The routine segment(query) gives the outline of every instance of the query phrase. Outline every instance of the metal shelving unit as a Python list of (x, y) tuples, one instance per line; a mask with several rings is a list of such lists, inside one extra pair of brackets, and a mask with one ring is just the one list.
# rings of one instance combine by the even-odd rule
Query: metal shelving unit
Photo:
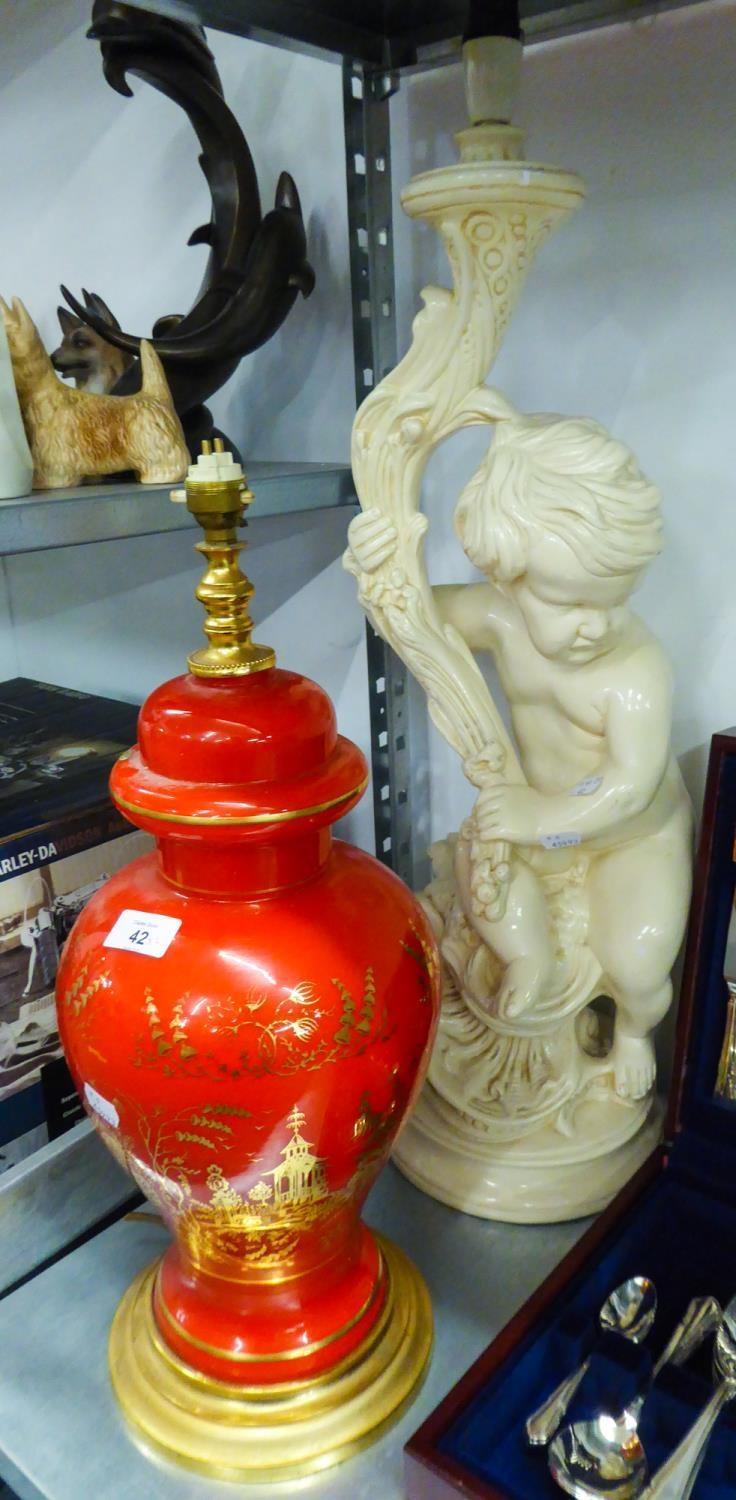
[[(356, 393), (358, 403), (397, 361), (394, 281), (389, 104), (404, 71), (438, 66), (459, 58), (467, 0), (133, 0), (134, 4), (210, 28), (329, 59), (342, 65)], [(375, 853), (414, 888), (421, 888), (428, 875), (429, 792), (427, 775), (418, 778), (415, 768), (427, 766), (427, 721), (423, 700), (401, 661), (368, 624), (367, 635)], [(521, 0), (521, 15), (528, 42), (677, 6), (683, 0)]]
[[(162, 1247), (162, 1226), (139, 1215), (116, 1224), (39, 1273), (0, 1303), (0, 1337), (13, 1380), (0, 1430), (0, 1473), (23, 1500), (72, 1500), (97, 1494), (107, 1500), (193, 1500), (216, 1493), (211, 1483), (152, 1464), (132, 1446), (113, 1401), (106, 1370), (107, 1333), (115, 1304), (136, 1271)], [(397, 358), (394, 290), (389, 103), (404, 70), (438, 65), (458, 57), (466, 0), (132, 0), (145, 8), (269, 43), (330, 58), (342, 66), (356, 386), (359, 401)], [(412, 1256), (430, 1281), (437, 1321), (437, 1349), (426, 1387), (398, 1427), (365, 1455), (307, 1487), (327, 1500), (396, 1500), (401, 1496), (401, 1449), (409, 1434), (577, 1237), (582, 1225), (519, 1227), (486, 1222), (457, 1214), (419, 1193), (388, 1168), (368, 1202), (368, 1221), (387, 1230)], [(0, 1263), (11, 1245), (17, 1246), (0, 1287), (62, 1249), (121, 1203), (126, 1190), (115, 1164), (84, 1125), (7, 1174), (0, 1187)], [(412, 685), (400, 660), (369, 629), (368, 658), (377, 854), (413, 885), (421, 883), (421, 826), (428, 798), (414, 795), (409, 770), (424, 758), (425, 714), (412, 712)], [(186, 511), (169, 503), (167, 490), (120, 486), (92, 487), (0, 503), (0, 554), (179, 530), (192, 524)], [(247, 474), (258, 496), (251, 535), (256, 541), (258, 518), (348, 505), (355, 500), (349, 469), (328, 465), (251, 465)], [(679, 0), (522, 0), (522, 16), (529, 41), (670, 7)], [(18, 1258), (21, 1238), (35, 1242), (35, 1260)], [(249, 1486), (236, 1491), (257, 1500), (266, 1492)], [(26, 1400), (33, 1381), (34, 1407)]]
[[(342, 65), (356, 393), (358, 404), (397, 360), (394, 277), (389, 101), (400, 85), (401, 74), (459, 60), (468, 0), (131, 0), (135, 5), (250, 39), (327, 58)], [(376, 854), (415, 889), (426, 883), (429, 811), (426, 714), (422, 697), (399, 658), (367, 624), (367, 636), (375, 844)], [(526, 41), (530, 42), (678, 7), (693, 0), (521, 0), (520, 9)], [(415, 775), (417, 765), (426, 768), (422, 778)]]

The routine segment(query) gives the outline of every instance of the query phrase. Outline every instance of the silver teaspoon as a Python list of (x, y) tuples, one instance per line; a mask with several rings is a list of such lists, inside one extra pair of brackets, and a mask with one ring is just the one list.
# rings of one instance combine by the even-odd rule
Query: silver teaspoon
[[(633, 1277), (624, 1282), (609, 1295), (600, 1310), (599, 1317), (600, 1330), (617, 1333), (635, 1344), (642, 1342), (649, 1332), (656, 1316), (657, 1300), (654, 1284), (646, 1277)], [(563, 1380), (545, 1401), (528, 1418), (525, 1425), (527, 1441), (531, 1446), (546, 1445), (554, 1435), (589, 1367), (591, 1358), (587, 1358), (574, 1372)]]
[(644, 1403), (657, 1376), (666, 1363), (683, 1364), (702, 1341), (719, 1326), (721, 1312), (716, 1298), (694, 1298), (652, 1370), (644, 1389), (618, 1417), (603, 1412), (591, 1420), (565, 1428), (552, 1442), (549, 1452), (549, 1469), (558, 1486), (579, 1500), (628, 1500), (640, 1494), (648, 1476), (646, 1455), (638, 1433), (638, 1424)]
[(689, 1500), (703, 1460), (712, 1431), (723, 1407), (736, 1397), (736, 1295), (724, 1310), (716, 1338), (714, 1354), (714, 1373), (719, 1380), (719, 1385), (699, 1417), (642, 1494), (641, 1500)]

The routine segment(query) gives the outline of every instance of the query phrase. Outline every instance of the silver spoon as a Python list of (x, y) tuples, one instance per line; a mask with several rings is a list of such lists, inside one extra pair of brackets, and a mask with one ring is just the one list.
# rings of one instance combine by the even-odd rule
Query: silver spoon
[[(654, 1284), (646, 1277), (633, 1277), (624, 1282), (611, 1293), (600, 1309), (599, 1320), (601, 1330), (617, 1333), (635, 1344), (641, 1343), (652, 1327), (656, 1315), (657, 1299)], [(554, 1435), (589, 1367), (589, 1356), (572, 1374), (562, 1381), (546, 1400), (528, 1418), (525, 1425), (527, 1441), (531, 1446), (546, 1445)]]
[(666, 1363), (683, 1364), (702, 1341), (719, 1326), (721, 1312), (716, 1298), (694, 1298), (653, 1368), (644, 1389), (618, 1417), (603, 1412), (592, 1420), (574, 1424), (557, 1435), (549, 1449), (549, 1469), (558, 1486), (579, 1500), (628, 1500), (640, 1494), (648, 1475), (646, 1455), (637, 1431), (641, 1412), (652, 1385)]
[(696, 1421), (642, 1494), (641, 1500), (686, 1500), (690, 1497), (699, 1472), (713, 1428), (724, 1406), (736, 1397), (736, 1295), (729, 1302), (722, 1316), (715, 1343), (714, 1358), (714, 1374), (720, 1378), (717, 1389)]

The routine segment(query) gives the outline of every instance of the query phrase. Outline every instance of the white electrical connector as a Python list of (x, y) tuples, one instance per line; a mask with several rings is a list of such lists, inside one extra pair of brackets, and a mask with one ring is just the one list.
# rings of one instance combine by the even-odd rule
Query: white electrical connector
[(468, 113), (473, 125), (510, 122), (520, 83), (523, 50), (522, 41), (506, 36), (473, 37), (463, 44), (464, 83)]
[[(187, 486), (227, 484), (238, 484), (245, 489), (245, 477), (241, 464), (235, 460), (230, 452), (225, 450), (221, 439), (215, 439), (215, 451), (202, 451), (195, 462), (189, 466), (186, 479)], [(175, 503), (186, 503), (187, 495), (186, 489), (178, 489), (170, 492), (170, 499)], [(208, 442), (205, 446), (209, 450)]]
[(225, 450), (217, 451), (209, 453), (200, 453), (195, 464), (190, 465), (187, 476), (187, 483), (204, 483), (209, 484), (244, 480), (244, 476), (241, 464), (235, 461), (231, 453)]

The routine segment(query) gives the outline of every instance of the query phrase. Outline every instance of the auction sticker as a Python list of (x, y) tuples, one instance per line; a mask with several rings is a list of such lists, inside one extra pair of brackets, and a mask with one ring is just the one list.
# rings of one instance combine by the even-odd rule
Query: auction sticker
[(155, 958), (161, 958), (169, 948), (181, 925), (181, 919), (159, 914), (129, 909), (125, 909), (119, 916), (104, 941), (103, 946), (146, 955)]
[(566, 848), (580, 844), (582, 836), (579, 832), (562, 832), (548, 835), (543, 835), (540, 839), (541, 846), (549, 850)]
[(84, 1086), (85, 1098), (92, 1109), (111, 1127), (117, 1128), (119, 1124), (119, 1117), (118, 1112), (114, 1104), (106, 1099), (87, 1082)]

